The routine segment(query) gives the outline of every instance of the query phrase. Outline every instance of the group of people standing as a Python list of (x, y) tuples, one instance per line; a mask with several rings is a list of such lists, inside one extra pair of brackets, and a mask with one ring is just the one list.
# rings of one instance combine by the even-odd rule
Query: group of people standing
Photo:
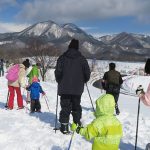
[[(117, 91), (118, 95), (111, 90), (115, 88), (110, 86), (112, 85), (120, 87), (122, 83), (121, 75), (115, 69), (114, 63), (110, 64), (110, 70), (104, 75), (103, 82), (105, 83), (105, 87), (107, 92), (102, 96), (96, 100), (96, 106), (95, 115), (96, 119), (91, 123), (85, 127), (82, 126), (81, 120), (82, 116), (81, 97), (84, 90), (84, 85), (89, 81), (91, 72), (90, 73), (90, 68), (86, 59), (79, 50), (79, 41), (73, 38), (70, 43), (66, 52), (65, 52), (58, 58), (55, 71), (55, 77), (58, 84), (58, 94), (60, 97), (60, 101), (61, 109), (59, 117), (60, 127), (60, 131), (64, 134), (69, 134), (69, 122), (70, 114), (72, 114), (73, 122), (71, 126), (71, 130), (85, 136), (88, 141), (94, 137), (93, 150), (103, 149), (108, 149), (117, 150), (122, 136), (122, 128), (121, 124), (118, 119), (114, 115), (114, 110), (117, 105), (119, 90)], [(10, 110), (14, 108), (14, 97), (16, 91), (17, 97), (18, 110), (23, 108), (23, 99), (21, 93), (21, 87), (28, 91), (27, 98), (27, 102), (30, 102), (31, 108), (31, 113), (36, 112), (34, 111), (41, 112), (41, 107), (39, 99), (41, 92), (44, 96), (45, 93), (39, 83), (39, 73), (38, 68), (39, 64), (33, 65), (31, 68), (30, 64), (29, 59), (27, 59), (17, 66), (19, 67), (18, 74), (18, 78), (14, 81), (8, 81), (8, 86), (9, 94), (8, 101), (7, 105)], [(114, 83), (109, 80), (109, 76), (112, 74), (117, 76), (118, 81)], [(8, 73), (12, 69), (14, 65), (8, 69)], [(28, 82), (26, 82), (26, 75), (28, 78)]]
[[(31, 103), (31, 113), (37, 111), (37, 112), (41, 112), (41, 105), (39, 100), (40, 96), (39, 92), (40, 93), (45, 94), (41, 86), (40, 87), (38, 76), (39, 78), (39, 72), (38, 68), (39, 64), (33, 64), (31, 67), (30, 64), (29, 59), (26, 59), (26, 60), (21, 63), (23, 64), (17, 64), (18, 66), (18, 70), (19, 71), (15, 70), (16, 65), (13, 65), (9, 67), (7, 73), (9, 74), (10, 71), (10, 75), (15, 76), (15, 71), (17, 71), (18, 77), (13, 81), (8, 78), (8, 94), (7, 109), (12, 110), (14, 106), (14, 101), (15, 93), (16, 91), (17, 99), (18, 109), (22, 109), (24, 108), (23, 104), (23, 100), (21, 92), (21, 88), (23, 88), (27, 90), (28, 91), (27, 95), (27, 99), (26, 101), (27, 103)], [(28, 79), (27, 81), (26, 77), (27, 75)]]
[[(93, 150), (110, 150), (118, 150), (119, 144), (123, 133), (121, 124), (114, 114), (115, 109), (118, 116), (120, 112), (118, 105), (118, 101), (120, 90), (121, 85), (123, 82), (121, 75), (118, 71), (115, 70), (115, 63), (109, 63), (109, 71), (105, 72), (102, 81), (102, 85), (106, 92), (96, 100), (96, 108), (94, 113), (95, 119), (84, 128), (81, 122), (82, 115), (81, 98), (82, 94), (84, 90), (84, 85), (89, 81), (91, 72), (90, 73), (90, 68), (86, 59), (79, 50), (79, 41), (73, 38), (70, 43), (66, 52), (65, 52), (58, 58), (55, 71), (55, 76), (58, 86), (57, 92), (60, 97), (60, 101), (61, 109), (59, 117), (60, 127), (60, 131), (64, 134), (69, 134), (69, 122), (70, 114), (72, 114), (73, 120), (71, 127), (72, 131), (82, 135), (88, 140), (94, 139), (92, 147)], [(26, 89), (29, 91), (27, 100), (29, 103), (31, 98), (31, 112), (41, 112), (41, 107), (39, 99), (41, 92), (44, 96), (45, 93), (39, 83), (39, 75), (38, 68), (39, 64), (33, 65), (30, 69), (30, 63), (28, 58), (19, 65), (19, 71), (17, 80), (13, 82), (8, 81), (9, 96), (8, 101), (8, 109), (13, 109), (14, 97), (15, 90), (17, 94), (17, 101), (19, 109), (23, 108), (23, 101), (21, 93), (21, 87)], [(28, 73), (29, 80), (28, 85), (25, 83), (26, 71), (27, 69), (30, 70)], [(140, 91), (139, 94), (143, 99), (145, 93)]]
[(110, 149), (113, 150), (117, 150), (119, 146), (120, 140), (122, 136), (122, 126), (120, 122), (114, 115), (114, 110), (116, 107), (116, 113), (118, 114), (120, 113), (117, 102), (118, 100), (120, 90), (120, 86), (123, 82), (123, 81), (119, 72), (115, 70), (115, 64), (110, 62), (109, 67), (109, 71), (104, 74), (103, 81), (103, 86), (106, 91), (106, 93), (96, 100), (96, 106), (95, 115), (96, 119), (91, 123), (85, 127), (82, 126), (81, 119), (82, 115), (81, 100), (81, 96), (83, 92), (84, 88), (84, 84), (88, 82), (90, 78), (90, 69), (88, 63), (86, 59), (79, 50), (79, 41), (75, 39), (72, 39), (68, 47), (68, 50), (59, 57), (57, 61), (55, 73), (55, 77), (58, 84), (58, 94), (61, 100), (60, 101), (61, 109), (59, 118), (60, 126), (60, 131), (64, 134), (69, 134), (69, 122), (70, 114), (72, 114), (73, 122), (71, 126), (71, 130), (75, 132), (75, 131), (83, 136), (88, 140), (90, 140), (94, 138), (94, 142), (92, 148), (94, 150), (99, 150), (101, 149), (106, 150)]

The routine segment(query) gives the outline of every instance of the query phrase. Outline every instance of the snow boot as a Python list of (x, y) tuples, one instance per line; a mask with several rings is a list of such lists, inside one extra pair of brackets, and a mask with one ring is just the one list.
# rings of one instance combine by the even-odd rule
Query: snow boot
[(69, 128), (68, 123), (61, 123), (60, 131), (64, 134), (69, 134)]

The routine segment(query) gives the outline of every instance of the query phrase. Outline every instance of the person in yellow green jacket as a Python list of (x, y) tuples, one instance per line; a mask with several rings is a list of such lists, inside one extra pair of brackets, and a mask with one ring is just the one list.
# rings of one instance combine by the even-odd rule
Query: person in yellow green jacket
[(86, 138), (88, 140), (94, 139), (93, 141), (92, 150), (118, 150), (121, 138), (123, 134), (122, 127), (121, 123), (120, 122), (116, 117), (114, 114), (115, 105), (115, 101), (113, 96), (110, 94), (105, 94), (96, 100), (96, 108), (95, 115), (96, 119), (95, 119), (89, 124), (85, 127), (83, 127), (74, 123), (72, 124), (71, 129), (73, 131), (75, 131)]
[[(39, 69), (38, 69), (40, 65), (38, 63), (36, 64), (32, 64), (32, 65), (29, 69), (29, 73), (27, 75), (28, 79), (29, 78), (28, 82), (28, 86), (30, 86), (32, 83), (32, 79), (35, 77), (37, 77), (38, 79), (39, 75)], [(31, 99), (30, 98), (30, 91), (27, 91), (27, 98), (26, 102), (29, 103), (30, 103)]]
[(32, 84), (32, 81), (33, 77), (37, 77), (38, 79), (39, 75), (39, 69), (38, 71), (39, 64), (34, 64), (33, 66), (32, 64), (32, 69), (31, 70), (27, 76), (28, 78), (29, 76), (29, 84)]

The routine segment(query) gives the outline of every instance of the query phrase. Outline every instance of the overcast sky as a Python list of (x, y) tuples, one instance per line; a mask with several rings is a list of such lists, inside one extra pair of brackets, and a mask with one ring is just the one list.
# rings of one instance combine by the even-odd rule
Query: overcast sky
[(20, 31), (32, 24), (43, 21), (51, 20), (59, 24), (68, 23), (73, 23), (87, 32), (87, 33), (95, 35), (114, 34), (112, 33), (128, 32), (137, 33), (150, 34), (150, 0), (0, 0), (0, 33), (9, 32), (15, 32)]

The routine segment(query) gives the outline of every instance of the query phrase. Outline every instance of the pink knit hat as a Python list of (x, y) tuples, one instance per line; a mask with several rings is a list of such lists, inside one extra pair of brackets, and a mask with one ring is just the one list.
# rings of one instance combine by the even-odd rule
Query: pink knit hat
[(38, 82), (39, 81), (37, 77), (35, 75), (32, 80), (32, 82)]

